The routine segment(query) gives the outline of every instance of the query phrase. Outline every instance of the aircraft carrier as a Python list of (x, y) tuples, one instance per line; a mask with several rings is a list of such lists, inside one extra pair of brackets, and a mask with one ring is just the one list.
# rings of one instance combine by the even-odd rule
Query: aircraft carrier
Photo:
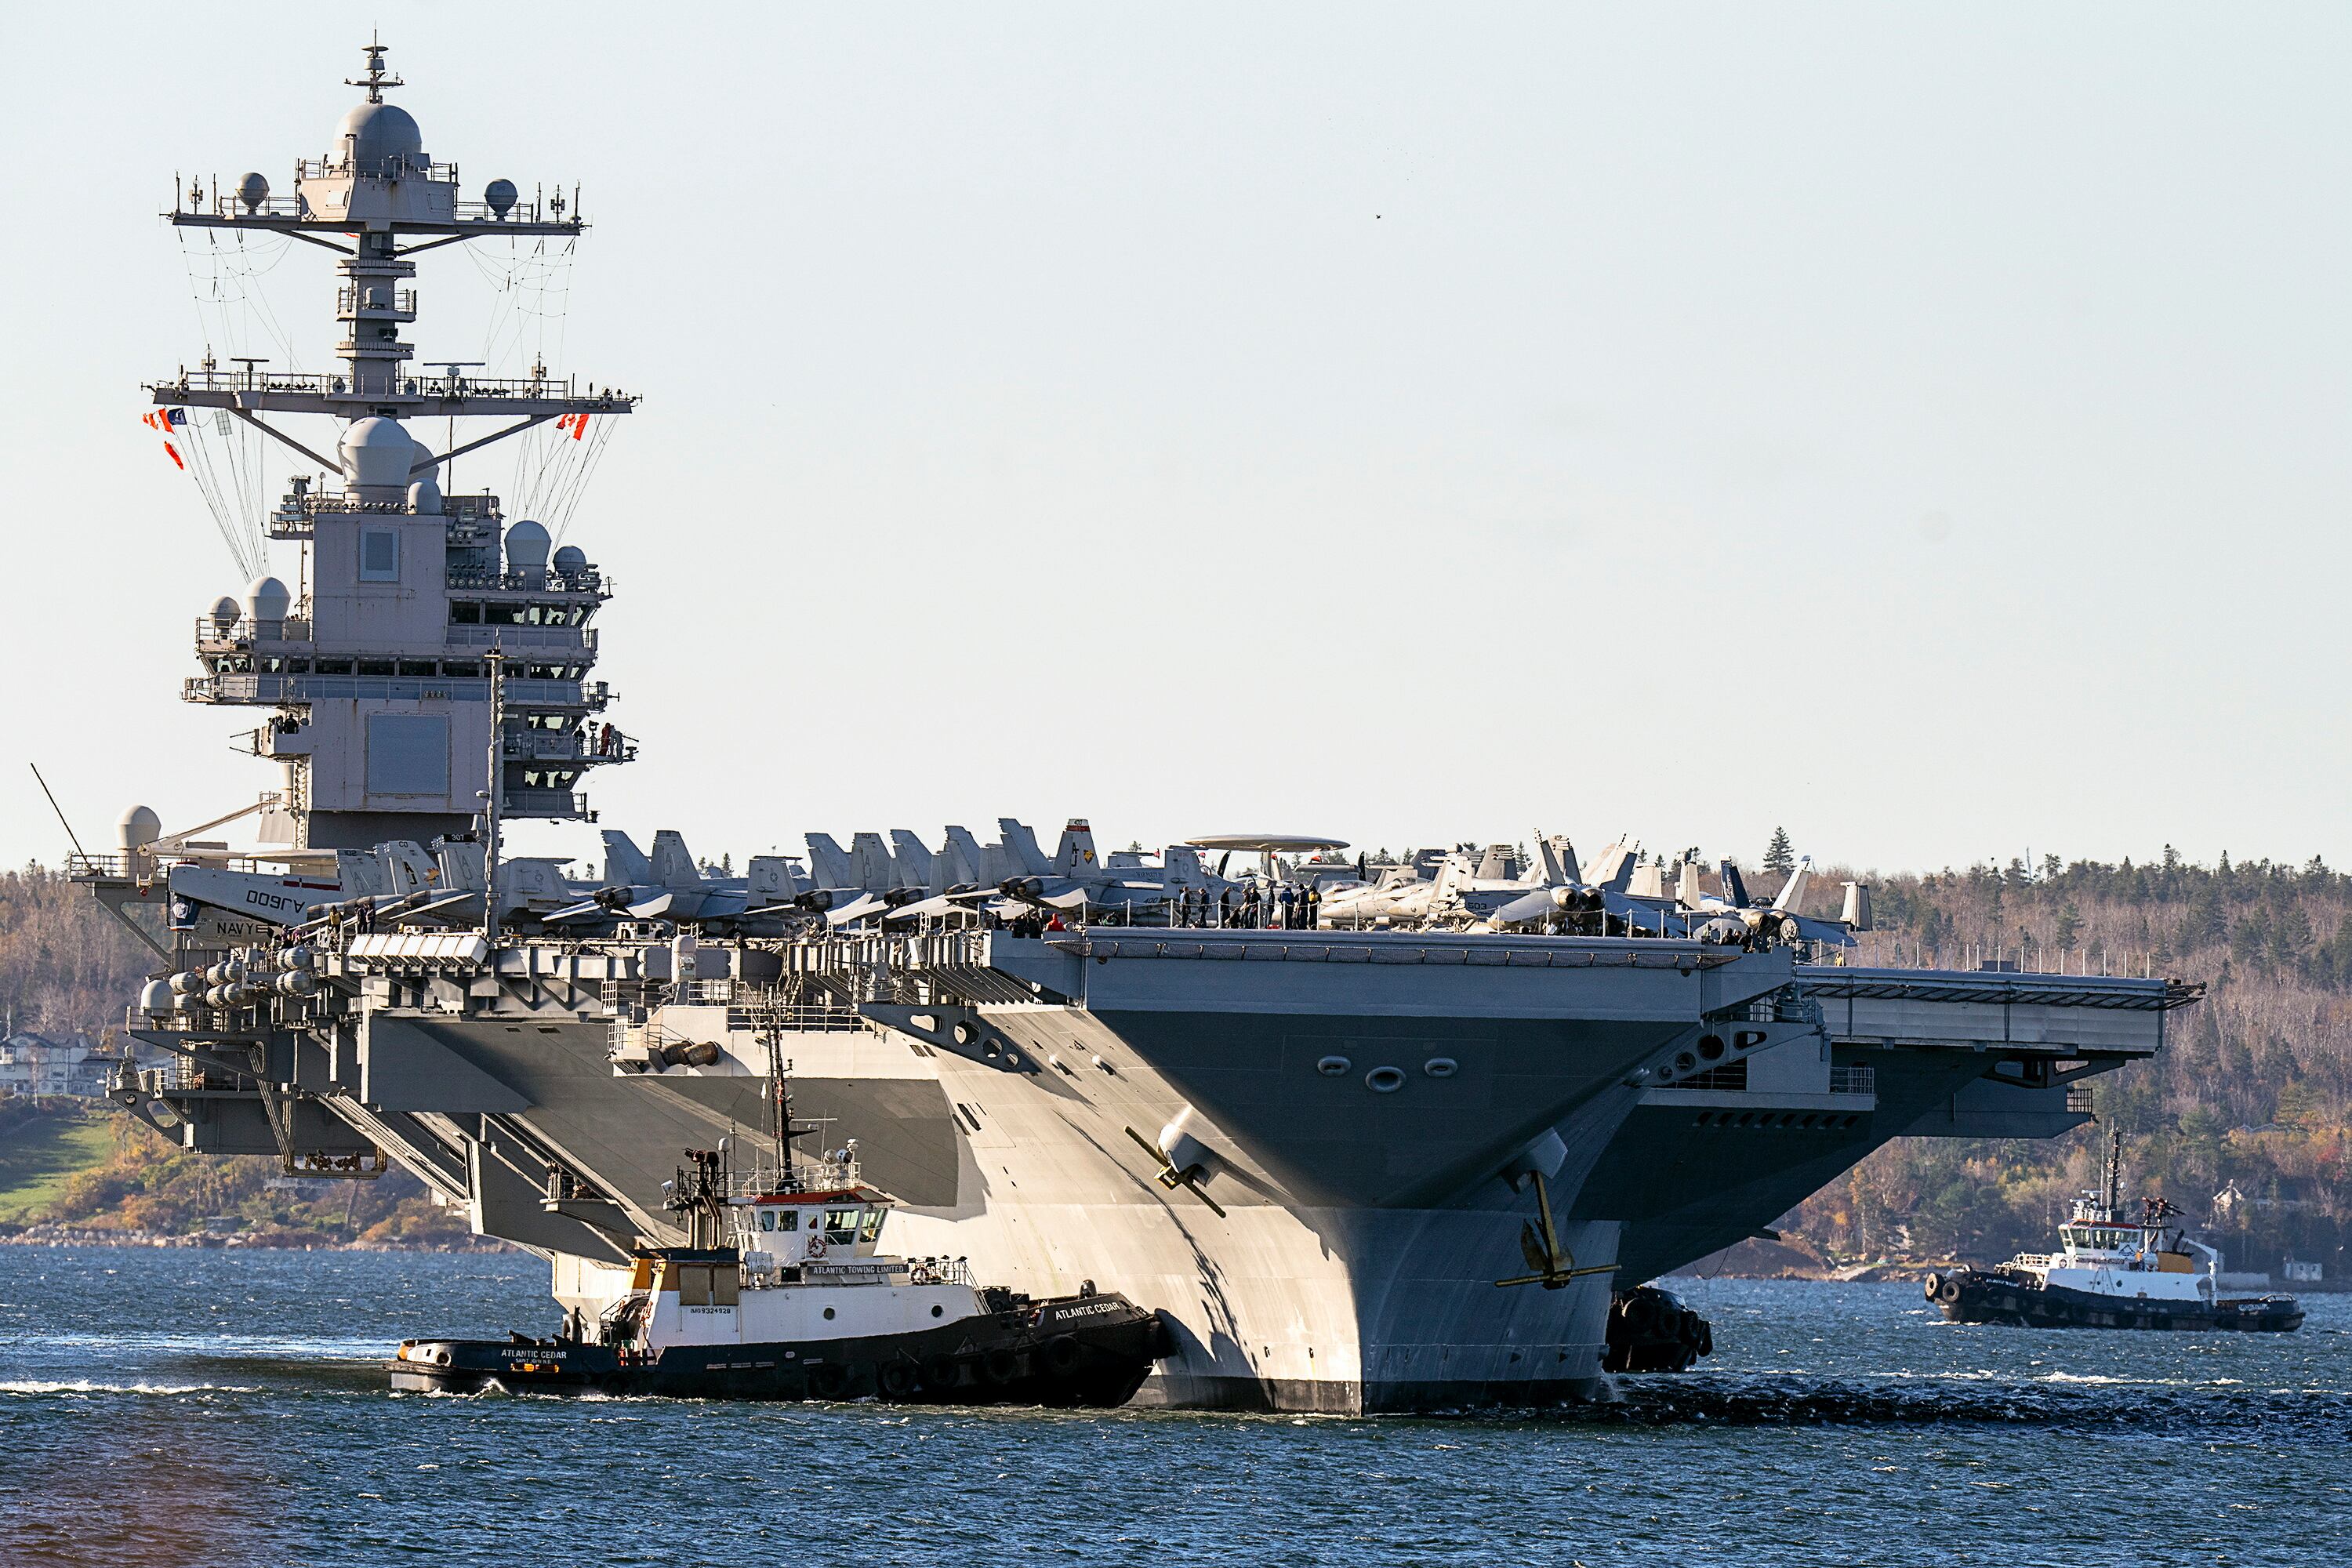
[[(671, 1187), (687, 1151), (737, 1148), (766, 1123), (781, 1080), (831, 1148), (896, 1200), (896, 1251), (968, 1261), (972, 1276), (1046, 1298), (1097, 1286), (1160, 1311), (1176, 1342), (1140, 1397), (1167, 1405), (1344, 1413), (1601, 1396), (1612, 1296), (1741, 1240), (1895, 1136), (2053, 1137), (2086, 1121), (2089, 1078), (2161, 1048), (2168, 1015), (2197, 993), (2164, 979), (1866, 968), (1851, 964), (1868, 889), (1849, 885), (1839, 921), (1813, 918), (1805, 870), (1767, 903), (1737, 873), (1614, 846), (1580, 866), (1570, 842), (1433, 849), (1377, 865), (1313, 836), (1207, 834), (1154, 853), (1098, 851), (1087, 823), (1072, 820), (1050, 852), (1011, 817), (992, 832), (808, 834), (805, 856), (756, 856), (735, 876), (698, 862), (677, 834), (606, 834), (601, 866), (505, 855), (501, 837), (516, 818), (590, 821), (583, 780), (635, 752), (609, 718), (594, 618), (614, 586), (584, 553), (486, 494), (443, 493), (452, 459), (507, 439), (573, 461), (635, 406), (634, 395), (547, 372), (507, 379), (412, 364), (417, 257), (447, 246), (569, 244), (583, 233), (578, 198), (495, 179), (473, 188), (435, 159), (372, 45), (356, 106), (282, 195), (261, 174), (182, 183), (168, 220), (211, 241), (335, 253), (339, 368), (315, 375), (205, 360), (148, 388), (173, 461), (198, 437), (257, 432), (306, 463), (265, 525), (301, 555), (295, 589), (265, 575), (200, 616), (187, 701), (257, 710), (248, 746), (281, 772), (259, 800), (173, 833), (143, 806), (124, 814), (119, 850), (76, 858), (77, 875), (156, 949), (156, 974), (130, 1010), (133, 1035), (169, 1056), (114, 1086), (126, 1109), (186, 1147), (363, 1180), (396, 1162), (490, 1235), (549, 1258), (553, 1297), (587, 1324), (614, 1310), (640, 1248), (685, 1241)], [(242, 821), (256, 843), (203, 837)]]

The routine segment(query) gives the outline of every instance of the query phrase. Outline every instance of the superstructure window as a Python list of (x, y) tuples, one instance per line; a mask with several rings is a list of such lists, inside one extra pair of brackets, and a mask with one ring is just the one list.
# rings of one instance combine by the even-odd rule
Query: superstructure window
[(467, 601), (452, 601), (449, 605), (451, 625), (481, 625), (483, 606), (479, 602)]
[(353, 661), (347, 658), (321, 658), (316, 661), (316, 673), (322, 675), (349, 675), (353, 673)]
[(360, 531), (359, 552), (359, 579), (363, 582), (396, 582), (400, 581), (399, 534), (395, 530), (365, 528)]
[(445, 660), (442, 664), (442, 672), (445, 676), (454, 678), (478, 678), (482, 673), (479, 662), (473, 660)]
[(362, 676), (392, 676), (394, 672), (394, 662), (387, 659), (362, 659), (357, 662), (357, 672)]
[(405, 677), (434, 677), (438, 673), (436, 661), (404, 659), (397, 661), (397, 674)]

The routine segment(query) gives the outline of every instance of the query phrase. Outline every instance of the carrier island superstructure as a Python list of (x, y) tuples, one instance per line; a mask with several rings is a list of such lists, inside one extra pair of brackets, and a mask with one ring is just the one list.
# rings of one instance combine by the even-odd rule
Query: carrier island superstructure
[[(151, 387), (155, 405), (260, 422), (325, 472), (292, 488), (271, 528), (302, 553), (299, 593), (266, 579), (202, 618), (190, 700), (263, 710), (252, 747), (286, 771), (250, 814), (263, 843), (242, 853), (130, 811), (120, 852), (77, 861), (93, 892), (117, 910), (169, 905), (132, 1031), (170, 1058), (115, 1086), (125, 1107), (186, 1147), (362, 1178), (396, 1160), (476, 1226), (550, 1259), (554, 1297), (589, 1323), (625, 1296), (640, 1249), (685, 1242), (669, 1189), (686, 1151), (738, 1148), (762, 1126), (785, 1074), (795, 1109), (897, 1205), (898, 1251), (966, 1260), (973, 1274), (1045, 1298), (1096, 1285), (1161, 1311), (1176, 1342), (1142, 1394), (1164, 1404), (1345, 1412), (1597, 1395), (1611, 1294), (1738, 1242), (1895, 1136), (2054, 1136), (2086, 1120), (2085, 1079), (2160, 1048), (2167, 1016), (2196, 992), (2163, 980), (1853, 967), (1845, 929), (1617, 847), (1581, 868), (1566, 841), (1370, 868), (1266, 835), (1206, 836), (1154, 854), (1102, 853), (1076, 821), (1050, 854), (1009, 817), (993, 833), (809, 835), (806, 857), (757, 856), (740, 876), (717, 876), (666, 830), (646, 850), (612, 830), (597, 874), (499, 853), (505, 821), (588, 817), (582, 776), (631, 753), (602, 715), (592, 616), (611, 585), (586, 559), (488, 497), (441, 494), (446, 460), (533, 423), (624, 414), (634, 399), (560, 381), (420, 376), (409, 367), (415, 254), (484, 236), (578, 234), (580, 218), (499, 180), (465, 201), (456, 168), (431, 162), (374, 49), (335, 148), (276, 196), (262, 175), (176, 200), (173, 223), (292, 235), (341, 252), (339, 373), (184, 372)], [(485, 415), (499, 426), (435, 451), (413, 432)], [(299, 414), (341, 425), (329, 453), (286, 426)]]

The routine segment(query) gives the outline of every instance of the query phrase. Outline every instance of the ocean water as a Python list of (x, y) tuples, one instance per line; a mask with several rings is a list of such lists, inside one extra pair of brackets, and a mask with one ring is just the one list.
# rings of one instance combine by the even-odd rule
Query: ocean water
[(543, 1266), (523, 1257), (0, 1247), (0, 1564), (1133, 1563), (2318, 1564), (2352, 1559), (2352, 1298), (2315, 1297), (2305, 1330), (2291, 1337), (2038, 1331), (1943, 1324), (1911, 1287), (1712, 1280), (1685, 1292), (1714, 1322), (1718, 1353), (1692, 1375), (1629, 1379), (1622, 1404), (1559, 1413), (1363, 1419), (1143, 1413), (1087, 1414), (388, 1395), (376, 1363), (401, 1337), (551, 1327)]

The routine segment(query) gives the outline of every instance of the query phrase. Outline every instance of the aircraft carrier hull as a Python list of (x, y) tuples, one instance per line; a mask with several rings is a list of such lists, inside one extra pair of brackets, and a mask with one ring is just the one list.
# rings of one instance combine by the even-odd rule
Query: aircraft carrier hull
[[(2088, 1071), (2156, 1048), (2169, 993), (2158, 981), (2029, 1008), (1912, 972), (1832, 972), (1801, 983), (1788, 953), (1644, 940), (1117, 931), (1040, 941), (988, 933), (866, 940), (784, 955), (785, 972), (749, 980), (757, 950), (702, 958), (730, 979), (670, 980), (667, 950), (531, 946), (434, 960), (408, 938), (361, 937), (319, 963), (361, 1005), (253, 1045), (303, 1113), (344, 1123), (467, 1206), (476, 1227), (549, 1256), (557, 1300), (593, 1315), (641, 1244), (678, 1245), (662, 1192), (688, 1149), (755, 1147), (772, 1110), (772, 1062), (828, 1149), (854, 1140), (864, 1177), (893, 1194), (892, 1251), (968, 1259), (975, 1276), (1045, 1299), (1102, 1289), (1161, 1313), (1175, 1342), (1139, 1395), (1157, 1405), (1349, 1413), (1601, 1397), (1611, 1294), (1747, 1237), (1897, 1132), (2049, 1133), (2084, 1120), (2051, 1064)], [(263, 1153), (248, 1121), (183, 1096), (190, 1146)], [(1809, 993), (1866, 985), (1893, 998), (1828, 1023)], [(814, 1007), (793, 978), (833, 987)], [(1535, 1245), (1548, 1206), (1554, 1258)]]

